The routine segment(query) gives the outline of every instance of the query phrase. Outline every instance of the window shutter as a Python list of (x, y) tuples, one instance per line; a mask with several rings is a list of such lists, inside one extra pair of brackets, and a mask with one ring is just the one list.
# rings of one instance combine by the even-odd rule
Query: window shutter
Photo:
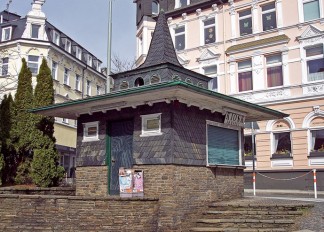
[(239, 165), (239, 144), (238, 131), (214, 126), (208, 125), (208, 154), (208, 164), (236, 165)]

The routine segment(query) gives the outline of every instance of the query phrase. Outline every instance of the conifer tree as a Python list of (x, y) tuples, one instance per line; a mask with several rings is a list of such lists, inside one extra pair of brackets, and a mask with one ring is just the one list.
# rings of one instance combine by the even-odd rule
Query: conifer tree
[(26, 110), (33, 108), (33, 97), (32, 78), (32, 74), (28, 67), (26, 62), (24, 58), (22, 60), (22, 66), (18, 78), (18, 83), (17, 90), (15, 96), (15, 104), (14, 111), (13, 124), (11, 134), (12, 142), (21, 159), (26, 158), (30, 155), (33, 148), (33, 143), (35, 131), (35, 125), (34, 116)]
[(10, 133), (12, 125), (13, 111), (13, 99), (11, 95), (10, 93), (7, 98), (5, 94), (0, 107), (0, 133), (1, 153), (3, 160), (2, 179), (3, 183), (9, 183), (13, 182), (13, 178), (15, 174), (17, 168), (16, 155), (14, 150), (11, 144), (10, 143)]
[[(34, 108), (46, 106), (53, 104), (54, 104), (54, 97), (53, 80), (51, 75), (51, 71), (47, 64), (46, 58), (42, 58), (42, 63), (40, 67), (39, 73), (37, 76), (37, 84), (35, 88), (34, 97)], [(54, 117), (47, 117), (39, 115), (37, 115), (36, 118), (36, 127), (55, 142), (54, 133)]]
[[(47, 117), (39, 115), (35, 115), (37, 132), (38, 133), (36, 142), (35, 147), (33, 159), (31, 166), (31, 175), (34, 183), (39, 186), (44, 187), (54, 186), (58, 184), (59, 180), (63, 177), (64, 173), (64, 168), (58, 165), (59, 155), (55, 147), (54, 128), (54, 117)], [(50, 70), (45, 59), (43, 58), (37, 78), (37, 84), (35, 88), (34, 97), (34, 107), (41, 107), (50, 105), (54, 103), (54, 95), (53, 82)]]

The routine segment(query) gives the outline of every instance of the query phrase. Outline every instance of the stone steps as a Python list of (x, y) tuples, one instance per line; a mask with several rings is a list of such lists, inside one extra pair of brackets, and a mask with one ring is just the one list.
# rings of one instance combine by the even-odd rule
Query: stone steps
[(283, 228), (264, 228), (260, 229), (252, 228), (240, 228), (242, 229), (234, 228), (216, 228), (208, 227), (210, 228), (202, 227), (195, 227), (197, 228), (192, 228), (191, 231), (204, 232), (287, 232), (287, 230)]
[(190, 229), (193, 231), (200, 231), (241, 232), (281, 232), (288, 231), (298, 217), (302, 216), (305, 210), (313, 206), (313, 204), (270, 204), (262, 203), (258, 204), (248, 203), (213, 203), (208, 208), (196, 222), (196, 226)]
[(240, 210), (230, 211), (231, 210), (225, 211), (218, 211), (214, 210), (214, 211), (210, 210), (203, 213), (204, 217), (208, 219), (212, 218), (217, 219), (223, 218), (226, 217), (234, 217), (238, 219), (243, 219), (241, 218), (248, 219), (261, 219), (265, 216), (267, 216), (267, 219), (293, 219), (297, 216), (303, 215), (301, 211), (248, 211), (244, 210), (238, 211)]

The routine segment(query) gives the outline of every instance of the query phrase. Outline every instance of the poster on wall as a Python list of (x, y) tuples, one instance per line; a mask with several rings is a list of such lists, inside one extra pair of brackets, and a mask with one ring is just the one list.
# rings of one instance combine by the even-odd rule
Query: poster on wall
[(123, 197), (127, 197), (144, 196), (144, 179), (143, 170), (126, 169), (122, 167), (119, 170), (119, 176), (120, 196)]
[(133, 195), (136, 196), (143, 196), (144, 194), (144, 187), (143, 183), (144, 183), (143, 177), (144, 179), (143, 171), (141, 170), (134, 170), (133, 179), (134, 184), (133, 189)]
[(132, 195), (133, 189), (133, 173), (132, 169), (126, 169), (122, 167), (120, 168), (119, 169), (119, 180), (120, 192), (120, 196), (129, 197), (133, 196)]

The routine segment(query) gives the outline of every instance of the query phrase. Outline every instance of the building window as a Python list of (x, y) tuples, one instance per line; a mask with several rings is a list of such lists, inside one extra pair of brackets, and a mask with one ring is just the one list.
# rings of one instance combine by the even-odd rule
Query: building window
[(58, 32), (54, 31), (53, 32), (53, 43), (54, 43), (59, 46), (60, 44), (60, 36)]
[(88, 65), (91, 66), (92, 66), (92, 59), (91, 55), (88, 55), (87, 62)]
[(70, 53), (71, 53), (71, 41), (67, 40), (66, 39), (65, 46), (65, 50)]
[(309, 48), (306, 48), (306, 53), (307, 73), (307, 78), (309, 82), (314, 81), (324, 80), (324, 61), (323, 48), (323, 44), (317, 46)]
[(175, 37), (175, 47), (177, 51), (184, 50), (185, 48), (185, 26), (182, 26), (174, 29)]
[(156, 1), (152, 1), (152, 15), (158, 15), (159, 13), (159, 3)]
[(51, 69), (52, 78), (55, 80), (57, 80), (57, 70), (58, 64), (57, 63), (53, 61), (52, 64), (52, 71)]
[(32, 24), (31, 27), (31, 38), (38, 39), (39, 37), (39, 35), (40, 25), (38, 25)]
[(98, 140), (99, 138), (99, 123), (98, 121), (94, 121), (96, 122), (83, 123), (83, 141), (89, 141)]
[(244, 156), (247, 157), (251, 157), (253, 156), (252, 151), (252, 145), (253, 147), (252, 143), (253, 145), (252, 140), (252, 136), (250, 135), (246, 135), (248, 136), (244, 136)]
[(226, 128), (216, 123), (212, 123), (208, 123), (207, 126), (207, 165), (227, 165), (236, 166), (241, 165), (240, 150), (240, 134), (239, 129), (230, 128)]
[(134, 83), (135, 88), (136, 87), (143, 86), (144, 85), (144, 81), (143, 78), (140, 77), (136, 79)]
[(9, 59), (7, 56), (6, 58), (2, 58), (1, 61), (1, 76), (5, 76), (8, 75), (8, 67)]
[(319, 0), (303, 0), (303, 5), (304, 21), (309, 21), (311, 20), (320, 18), (320, 13)]
[(64, 79), (63, 83), (66, 85), (69, 85), (69, 71), (66, 67), (64, 70)]
[(176, 0), (175, 7), (176, 8), (178, 8), (186, 6), (190, 4), (190, 0)]
[(239, 19), (240, 35), (242, 36), (250, 34), (252, 34), (252, 18), (251, 9), (246, 10), (241, 12), (239, 12)]
[(62, 118), (62, 123), (67, 124), (68, 124), (68, 119), (66, 118)]
[(276, 20), (276, 13), (275, 4), (273, 1), (273, 3), (262, 6), (262, 15), (263, 31), (265, 31), (273, 29), (277, 27)]
[(271, 87), (282, 86), (283, 84), (282, 64), (282, 59), (280, 54), (276, 54), (278, 55), (274, 55), (266, 57), (267, 69), (267, 87)]
[(39, 58), (38, 56), (30, 55), (28, 57), (28, 67), (32, 73), (33, 74), (37, 74), (38, 72), (38, 62)]
[(161, 113), (156, 113), (158, 114), (141, 115), (142, 121), (142, 132), (141, 136), (151, 136), (162, 135), (161, 128)]
[(97, 85), (96, 88), (97, 95), (100, 95), (101, 94), (101, 90), (100, 86)]
[(216, 41), (215, 24), (215, 18), (211, 18), (213, 19), (209, 19), (205, 21), (204, 22), (204, 42), (205, 44), (214, 43)]
[(279, 133), (274, 133), (273, 136), (273, 150), (275, 155), (289, 155), (290, 157), (291, 151), (291, 139), (290, 132), (283, 132)]
[(311, 133), (311, 141), (310, 145), (311, 147), (311, 152), (323, 152), (324, 154), (324, 129), (320, 130), (312, 130)]
[(80, 87), (81, 79), (79, 75), (77, 74), (76, 73), (76, 77), (75, 88), (76, 90), (80, 91), (81, 88)]
[(249, 60), (238, 62), (238, 76), (239, 92), (248, 91), (253, 90), (252, 70), (252, 65), (251, 60), (250, 58)]
[(87, 82), (86, 91), (86, 95), (90, 96), (91, 94), (91, 81), (87, 80), (86, 84)]
[(217, 74), (217, 66), (215, 65), (211, 65), (213, 66), (208, 66), (203, 68), (204, 72), (204, 75), (211, 77), (211, 80), (209, 80), (208, 85), (208, 89), (213, 91), (217, 91), (218, 87)]
[(76, 48), (76, 57), (81, 60), (82, 56), (82, 52), (81, 48), (77, 47)]
[(8, 28), (3, 28), (2, 31), (2, 41), (7, 41), (11, 39), (11, 34), (12, 28), (10, 27), (6, 27)]

